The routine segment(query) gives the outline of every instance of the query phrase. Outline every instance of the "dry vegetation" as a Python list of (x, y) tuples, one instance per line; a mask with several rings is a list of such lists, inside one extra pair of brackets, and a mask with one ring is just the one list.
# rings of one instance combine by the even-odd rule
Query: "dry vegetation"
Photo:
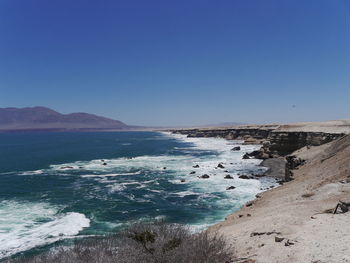
[(215, 234), (209, 234), (205, 232), (194, 234), (186, 227), (178, 225), (157, 222), (155, 223), (138, 223), (133, 225), (128, 229), (120, 234), (103, 238), (80, 241), (70, 248), (58, 248), (48, 253), (30, 258), (21, 258), (9, 261), (6, 263), (113, 263), (198, 263), (220, 263), (229, 262), (232, 258), (232, 248), (228, 247), (223, 238)]

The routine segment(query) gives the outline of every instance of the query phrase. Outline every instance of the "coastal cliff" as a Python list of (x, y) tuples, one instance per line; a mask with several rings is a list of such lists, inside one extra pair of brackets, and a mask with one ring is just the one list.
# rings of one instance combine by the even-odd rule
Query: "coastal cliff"
[[(291, 130), (286, 130), (284, 126), (263, 125), (261, 126), (240, 126), (233, 128), (217, 128), (195, 129), (188, 129), (174, 130), (171, 132), (186, 135), (189, 137), (213, 137), (224, 138), (230, 140), (243, 140), (245, 144), (261, 144), (262, 146), (259, 151), (245, 154), (245, 158), (255, 158), (264, 160), (262, 165), (269, 168), (268, 175), (273, 176), (283, 181), (289, 181), (293, 179), (293, 170), (304, 161), (291, 155), (295, 151), (304, 147), (319, 146), (328, 143), (344, 136), (346, 134), (341, 131), (339, 132), (305, 131), (295, 129)], [(284, 169), (281, 168), (283, 165)]]
[(256, 199), (251, 201), (238, 211), (230, 215), (223, 221), (209, 228), (210, 232), (222, 234), (234, 248), (239, 260), (234, 262), (249, 263), (269, 263), (273, 262), (284, 263), (317, 263), (350, 262), (350, 238), (348, 234), (350, 230), (349, 222), (350, 218), (350, 155), (350, 124), (338, 126), (329, 124), (327, 129), (323, 124), (316, 123), (312, 125), (293, 127), (289, 125), (274, 127), (237, 127), (233, 128), (178, 130), (174, 132), (190, 136), (211, 137), (222, 137), (228, 139), (240, 139), (248, 143), (256, 143), (263, 144), (260, 153), (248, 154), (248, 158), (261, 157), (261, 153), (267, 154), (263, 164), (284, 162), (285, 169), (277, 169), (277, 174), (285, 173), (284, 177), (286, 182), (279, 187), (271, 189), (257, 195)]
[(186, 135), (189, 137), (215, 137), (224, 138), (230, 140), (244, 140), (246, 144), (263, 144), (265, 151), (275, 155), (285, 156), (305, 146), (318, 146), (327, 143), (343, 136), (344, 136), (344, 133), (311, 132), (299, 131), (289, 131), (279, 130), (273, 127), (267, 126), (268, 127), (263, 126), (261, 127), (252, 127), (244, 128), (246, 127), (209, 129), (189, 129), (173, 130), (174, 133)]

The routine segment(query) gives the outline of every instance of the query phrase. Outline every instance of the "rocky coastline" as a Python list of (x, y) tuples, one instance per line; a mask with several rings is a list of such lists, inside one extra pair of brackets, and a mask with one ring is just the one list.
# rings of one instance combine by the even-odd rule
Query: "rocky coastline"
[(170, 131), (176, 134), (188, 135), (186, 137), (209, 137), (224, 138), (228, 140), (242, 140), (244, 144), (257, 144), (262, 145), (260, 150), (244, 154), (243, 159), (255, 158), (264, 160), (261, 165), (268, 168), (267, 175), (270, 176), (275, 177), (282, 181), (290, 181), (293, 176), (292, 170), (304, 162), (302, 160), (297, 158), (291, 154), (295, 151), (304, 147), (319, 146), (343, 137), (346, 133), (338, 132), (339, 133), (296, 131), (289, 131), (279, 130), (280, 126), (276, 126), (262, 125), (263, 126), (258, 126), (227, 128), (181, 129)]
[(259, 194), (238, 211), (230, 215), (223, 221), (209, 228), (209, 232), (217, 232), (223, 235), (234, 248), (238, 258), (233, 262), (248, 263), (269, 263), (273, 262), (288, 263), (296, 262), (317, 263), (350, 262), (350, 238), (348, 234), (350, 230), (349, 220), (350, 196), (350, 134), (350, 122), (340, 121), (299, 125), (257, 125), (222, 128), (180, 129), (171, 131), (191, 137), (217, 137), (232, 140), (242, 140), (244, 144), (261, 144), (260, 150), (247, 153), (242, 158), (255, 158), (262, 159), (262, 166), (269, 167), (265, 175), (277, 178), (282, 185)]

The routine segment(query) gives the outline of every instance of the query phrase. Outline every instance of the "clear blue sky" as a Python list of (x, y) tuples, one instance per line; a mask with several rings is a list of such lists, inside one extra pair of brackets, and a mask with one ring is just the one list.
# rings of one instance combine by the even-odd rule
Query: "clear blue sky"
[(346, 0), (185, 0), (93, 0), (0, 0), (0, 107), (47, 106), (64, 113), (83, 111), (118, 119), (130, 124), (155, 125), (183, 125), (217, 123), (229, 121), (252, 122), (256, 123), (302, 121), (350, 118), (350, 1)]

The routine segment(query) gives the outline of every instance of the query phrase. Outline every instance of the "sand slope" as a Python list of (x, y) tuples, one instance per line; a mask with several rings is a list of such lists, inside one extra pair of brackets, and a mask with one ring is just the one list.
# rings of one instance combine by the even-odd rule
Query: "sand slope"
[[(306, 164), (294, 171), (294, 180), (264, 193), (256, 200), (252, 206), (247, 207), (229, 216), (227, 220), (210, 228), (210, 231), (217, 231), (225, 236), (236, 249), (237, 256), (253, 259), (260, 263), (305, 262), (323, 263), (328, 262), (350, 262), (350, 212), (343, 214), (337, 214), (321, 213), (326, 210), (334, 208), (340, 199), (350, 198), (350, 183), (340, 181), (348, 179), (350, 175), (350, 136), (348, 135), (338, 140), (321, 146), (301, 149), (294, 153), (306, 160)], [(285, 238), (280, 242), (275, 242), (275, 237)], [(293, 244), (286, 246), (287, 239)]]

